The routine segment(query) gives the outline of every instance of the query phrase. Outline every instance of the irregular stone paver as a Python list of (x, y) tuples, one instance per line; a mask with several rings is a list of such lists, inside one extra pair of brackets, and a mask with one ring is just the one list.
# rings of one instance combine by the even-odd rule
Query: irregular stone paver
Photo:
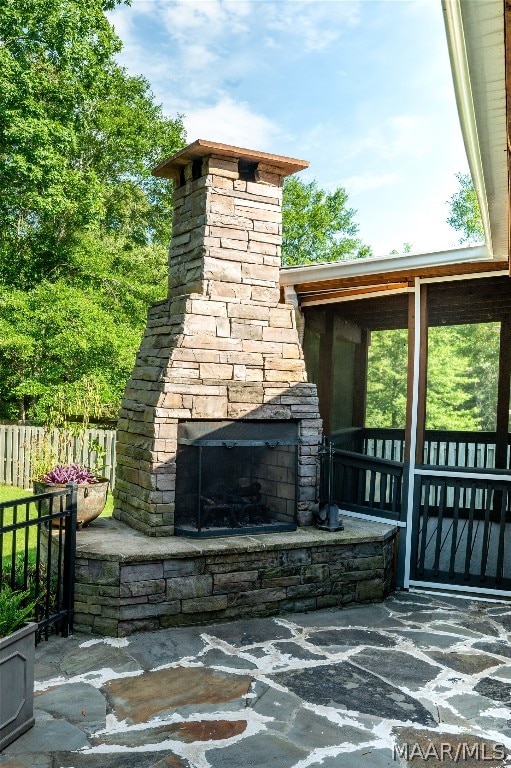
[(134, 753), (125, 752), (112, 754), (106, 753), (84, 753), (80, 754), (65, 752), (55, 753), (54, 768), (194, 768), (189, 762), (174, 754), (147, 752), (140, 752)]
[[(451, 695), (448, 699), (449, 705), (454, 708), (457, 713), (467, 722), (475, 722), (479, 727), (482, 716), (483, 718), (488, 709), (495, 706), (491, 700), (482, 695), (473, 692), (469, 693), (463, 692), (463, 693)], [(453, 687), (456, 688), (456, 681)]]
[[(397, 735), (401, 758), (408, 767), (413, 768), (420, 765), (430, 768), (443, 768), (447, 765), (461, 765), (465, 768), (481, 768), (484, 764), (490, 768), (498, 768), (507, 764), (507, 750), (502, 750), (496, 742), (485, 738), (475, 738), (467, 734), (435, 733), (409, 728), (397, 728), (393, 730)], [(427, 759), (423, 758), (428, 755)]]
[(252, 619), (244, 621), (237, 621), (226, 624), (218, 625), (213, 625), (207, 628), (199, 628), (199, 630), (215, 637), (223, 640), (234, 646), (240, 647), (259, 643), (271, 638), (275, 640), (282, 639), (288, 639), (292, 637), (292, 633), (287, 627), (283, 626), (271, 619)]
[(439, 651), (428, 651), (427, 655), (435, 661), (458, 672), (468, 675), (476, 674), (489, 668), (497, 666), (504, 663), (493, 657), (484, 654), (455, 652), (449, 651), (445, 652)]
[(61, 666), (62, 659), (69, 653), (75, 652), (80, 654), (80, 645), (86, 640), (86, 636), (73, 636), (66, 638), (59, 638), (58, 644), (53, 637), (49, 641), (39, 643), (37, 647), (37, 677), (40, 682), (47, 679), (52, 679), (63, 673)]
[(288, 742), (273, 735), (264, 733), (259, 735), (249, 737), (233, 745), (219, 749), (207, 750), (206, 756), (212, 768), (261, 768), (271, 766), (275, 768), (292, 768), (298, 761), (306, 757), (307, 752)]
[(237, 655), (233, 656), (217, 648), (213, 648), (200, 657), (204, 665), (210, 667), (227, 667), (235, 669), (244, 669), (248, 670), (256, 668), (256, 664), (249, 660)]
[(484, 651), (490, 654), (494, 654), (502, 657), (511, 658), (511, 645), (507, 641), (500, 641), (493, 642), (477, 642), (472, 645), (472, 648), (477, 650)]
[(288, 724), (294, 716), (295, 712), (302, 706), (302, 701), (297, 695), (279, 690), (269, 686), (265, 686), (264, 692), (255, 699), (248, 702), (248, 706), (256, 712), (271, 718), (275, 722), (271, 724), (273, 728), (279, 724)]
[(320, 650), (313, 651), (300, 645), (298, 642), (278, 642), (273, 644), (273, 647), (281, 654), (287, 655), (295, 659), (310, 660), (324, 658), (324, 656)]
[(104, 744), (119, 746), (135, 747), (159, 744), (170, 739), (182, 741), (189, 743), (226, 740), (243, 733), (247, 727), (247, 720), (230, 721), (225, 720), (193, 721), (158, 726), (151, 728), (130, 730), (92, 738), (93, 746)]
[(489, 677), (501, 678), (505, 680), (507, 679), (511, 679), (511, 664), (504, 664), (501, 666), (497, 667), (497, 669), (489, 674)]
[(50, 753), (61, 744), (65, 744), (69, 750), (77, 750), (88, 746), (89, 742), (84, 732), (65, 720), (57, 719), (45, 714), (44, 717), (38, 717), (34, 726), (14, 742), (7, 747), (9, 755), (23, 754), (32, 752), (41, 753)]
[(471, 629), (457, 625), (456, 623), (440, 622), (435, 621), (432, 625), (439, 632), (457, 635), (460, 635), (464, 637), (472, 637), (476, 639), (481, 639), (481, 633), (477, 631), (473, 631), (473, 628)]
[(390, 749), (374, 749), (370, 747), (366, 747), (358, 750), (340, 753), (334, 757), (326, 757), (318, 758), (318, 761), (309, 764), (308, 768), (397, 768), (399, 765), (394, 759)]
[(399, 630), (398, 634), (405, 639), (422, 648), (449, 648), (454, 645), (456, 645), (464, 640), (463, 636), (439, 633), (417, 630)]
[(480, 680), (474, 688), (474, 691), (494, 701), (505, 704), (507, 706), (511, 706), (511, 684), (503, 682), (493, 678), (486, 677)]
[(385, 604), (372, 604), (368, 606), (357, 606), (356, 610), (350, 609), (339, 610), (331, 608), (314, 611), (307, 613), (293, 614), (288, 616), (288, 620), (292, 619), (294, 625), (301, 628), (328, 628), (353, 627), (374, 628), (402, 626), (401, 617), (392, 617)]
[(495, 622), (479, 617), (471, 617), (470, 620), (464, 618), (459, 620), (459, 624), (466, 629), (474, 631), (485, 636), (499, 636), (499, 629), (495, 626)]
[(201, 668), (174, 667), (147, 673), (142, 676), (112, 680), (105, 685), (105, 691), (111, 707), (118, 719), (133, 723), (142, 723), (165, 711), (174, 710), (180, 706), (208, 704), (219, 704), (232, 701), (246, 695), (252, 681), (251, 677), (230, 675)]
[(397, 643), (393, 638), (374, 631), (363, 629), (347, 629), (323, 630), (309, 634), (308, 640), (322, 648), (330, 646), (347, 647), (366, 645), (381, 647), (392, 647)]
[[(508, 641), (511, 616), (509, 607), (444, 597), (398, 593), (382, 604), (341, 610), (335, 609), (196, 628), (169, 629), (118, 640), (78, 636), (70, 639), (53, 638), (36, 649), (36, 726), (0, 755), (0, 768), (204, 768), (296, 767), (317, 768), (414, 768), (434, 762), (393, 760), (392, 739), (399, 747), (410, 734), (439, 741), (450, 730), (450, 741), (479, 742), (485, 733), (498, 733), (511, 745), (511, 647)], [(492, 768), (491, 761), (479, 762)]]
[(82, 675), (98, 669), (107, 668), (111, 669), (118, 673), (139, 671), (140, 667), (138, 663), (125, 649), (113, 646), (104, 642), (100, 642), (90, 646), (85, 644), (86, 653), (82, 654), (74, 650), (64, 656), (60, 665), (62, 670), (66, 676)]
[(414, 690), (419, 690), (428, 682), (436, 678), (441, 670), (438, 666), (434, 666), (413, 655), (396, 650), (366, 649), (350, 657), (350, 662), (355, 665), (360, 666), (379, 675), (395, 685), (402, 685)]
[(338, 665), (326, 665), (316, 668), (278, 674), (273, 677), (278, 683), (285, 686), (305, 700), (314, 704), (370, 714), (392, 720), (408, 720), (426, 725), (437, 725), (430, 713), (417, 701), (369, 672), (357, 668), (348, 661)]
[(318, 717), (306, 709), (301, 709), (296, 715), (291, 727), (285, 735), (292, 743), (309, 750), (348, 743), (357, 744), (370, 738), (370, 734), (366, 731), (346, 725), (342, 726), (333, 723), (324, 717)]
[(65, 718), (71, 723), (88, 732), (105, 727), (106, 713), (106, 701), (100, 692), (91, 685), (84, 683), (76, 683), (71, 686), (64, 684), (39, 694), (34, 698), (34, 706), (36, 710), (40, 709), (51, 714), (54, 718)]
[(135, 635), (129, 639), (129, 654), (135, 658), (143, 669), (149, 670), (161, 665), (176, 662), (186, 657), (193, 657), (199, 654), (204, 648), (205, 644), (196, 629), (181, 629), (163, 630)]

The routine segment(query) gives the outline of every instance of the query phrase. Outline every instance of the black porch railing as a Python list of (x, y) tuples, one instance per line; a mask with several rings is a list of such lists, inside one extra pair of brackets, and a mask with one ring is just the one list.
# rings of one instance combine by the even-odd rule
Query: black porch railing
[[(508, 438), (507, 468), (496, 469), (496, 434), (489, 432), (426, 430), (424, 437), (423, 462), (415, 466), (411, 548), (407, 555), (410, 559), (410, 577), (412, 582), (424, 584), (434, 583), (484, 591), (511, 590), (511, 563), (508, 558), (511, 547), (511, 487)], [(330, 437), (331, 448), (323, 454), (322, 495), (326, 500), (330, 489), (332, 498), (342, 509), (403, 523), (406, 515), (404, 493), (404, 430), (363, 428), (345, 430)]]
[(320, 496), (322, 501), (334, 501), (344, 510), (374, 516), (399, 522), (403, 513), (402, 491), (403, 481), (403, 463), (385, 459), (366, 456), (357, 452), (336, 447), (333, 442), (322, 451), (321, 486)]
[(498, 476), (507, 473), (493, 469), (486, 477), (475, 477), (463, 470), (449, 472), (444, 475), (428, 474), (428, 468), (424, 468), (416, 478), (412, 533), (411, 578), (415, 580), (489, 589), (509, 590), (511, 586), (511, 575), (509, 559), (505, 557), (510, 545), (511, 481)]
[(76, 484), (70, 484), (65, 488), (46, 493), (6, 502), (0, 504), (0, 590), (6, 586), (13, 590), (29, 592), (28, 600), (35, 604), (32, 619), (38, 623), (37, 639), (48, 638), (50, 627), (54, 626), (64, 636), (68, 636), (73, 628), (74, 589), (76, 546), (77, 496)]
[[(425, 430), (424, 437), (423, 464), (440, 466), (461, 467), (474, 467), (491, 469), (495, 467), (496, 436), (494, 432), (480, 432), (437, 430)], [(404, 462), (405, 433), (404, 429), (380, 428), (350, 428), (331, 435), (330, 439), (335, 447), (345, 449), (371, 457)], [(510, 452), (511, 436), (508, 436), (507, 467), (510, 467), (511, 450)]]

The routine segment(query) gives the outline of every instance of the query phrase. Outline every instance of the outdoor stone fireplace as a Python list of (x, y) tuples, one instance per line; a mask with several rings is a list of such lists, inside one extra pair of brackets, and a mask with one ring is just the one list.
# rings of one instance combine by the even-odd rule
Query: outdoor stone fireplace
[(304, 161), (198, 140), (156, 168), (155, 175), (174, 180), (173, 236), (170, 250), (168, 298), (150, 308), (147, 325), (132, 377), (127, 385), (118, 423), (115, 517), (150, 536), (187, 535), (224, 535), (230, 533), (291, 530), (297, 525), (310, 524), (317, 504), (317, 457), (321, 434), (316, 386), (308, 383), (293, 305), (282, 303), (279, 285), (282, 184), (286, 176), (308, 166)]
[(307, 381), (293, 304), (282, 303), (279, 287), (282, 182), (285, 176), (307, 166), (304, 162), (198, 140), (157, 168), (154, 173), (174, 180), (174, 223), (171, 249), (168, 298), (149, 309), (147, 326), (131, 379), (127, 385), (118, 424), (115, 519), (99, 517), (91, 527), (77, 533), (75, 628), (89, 632), (120, 636), (138, 631), (311, 610), (381, 599), (391, 588), (397, 536), (394, 526), (346, 518), (343, 531), (329, 532), (310, 526), (318, 497), (318, 452), (321, 434), (316, 387)]

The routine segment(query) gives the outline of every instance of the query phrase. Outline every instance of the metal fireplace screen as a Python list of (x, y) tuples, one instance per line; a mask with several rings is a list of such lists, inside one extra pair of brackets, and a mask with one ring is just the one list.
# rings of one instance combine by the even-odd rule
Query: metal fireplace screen
[(296, 530), (296, 519), (298, 440), (298, 424), (290, 421), (255, 422), (245, 421), (189, 421), (178, 424), (175, 531), (176, 535), (205, 537)]

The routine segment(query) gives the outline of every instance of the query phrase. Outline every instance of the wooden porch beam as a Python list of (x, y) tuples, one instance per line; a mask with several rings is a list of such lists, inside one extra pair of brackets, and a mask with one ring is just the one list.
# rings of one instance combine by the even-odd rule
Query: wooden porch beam
[(355, 346), (354, 376), (353, 411), (352, 423), (354, 427), (363, 427), (365, 423), (367, 392), (368, 356), (370, 333), (367, 329), (361, 329), (361, 342)]
[(325, 312), (325, 332), (320, 335), (318, 377), (318, 381), (317, 385), (320, 415), (323, 422), (323, 433), (326, 437), (331, 434), (331, 424), (333, 393), (333, 358), (334, 336), (334, 313), (333, 308), (327, 308)]
[(321, 290), (314, 292), (301, 294), (300, 301), (301, 306), (308, 306), (319, 305), (327, 303), (341, 302), (344, 300), (353, 300), (366, 295), (371, 296), (381, 294), (391, 294), (407, 290), (409, 286), (408, 282), (399, 282), (380, 285), (373, 285), (354, 288), (342, 288), (338, 290)]
[(416, 456), (416, 464), (423, 464), (424, 437), (426, 422), (427, 380), (428, 358), (428, 285), (421, 285), (420, 289), (421, 293), (420, 349), (419, 354), (418, 408), (417, 417)]
[(408, 349), (407, 372), (406, 411), (405, 440), (404, 461), (410, 462), (410, 451), (412, 428), (413, 385), (414, 381), (414, 361), (415, 339), (415, 294), (411, 293), (408, 296)]
[(502, 318), (500, 332), (499, 367), (497, 404), (496, 435), (496, 445), (495, 466), (499, 469), (507, 469), (507, 457), (509, 422), (510, 394), (511, 372), (511, 315), (507, 314)]

